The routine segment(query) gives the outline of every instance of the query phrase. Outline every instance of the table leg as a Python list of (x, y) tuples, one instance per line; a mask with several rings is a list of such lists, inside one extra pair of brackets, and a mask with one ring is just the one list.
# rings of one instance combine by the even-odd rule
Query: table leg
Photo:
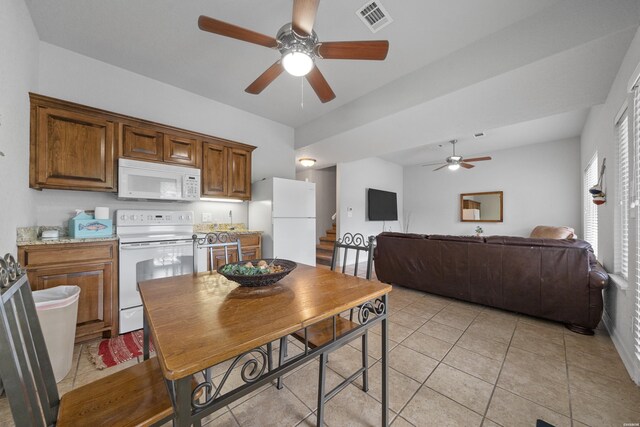
[(149, 352), (150, 346), (149, 339), (150, 335), (149, 331), (149, 327), (146, 314), (143, 311), (143, 359), (148, 361), (149, 357)]
[(174, 382), (175, 398), (175, 412), (173, 425), (176, 427), (186, 427), (191, 425), (191, 377), (187, 376)]
[(382, 330), (381, 341), (382, 339), (382, 407), (382, 425), (386, 427), (389, 425), (389, 416), (388, 411), (389, 407), (388, 372), (388, 322), (387, 318), (388, 308), (388, 298), (386, 294), (381, 298), (384, 304), (385, 310), (381, 324)]

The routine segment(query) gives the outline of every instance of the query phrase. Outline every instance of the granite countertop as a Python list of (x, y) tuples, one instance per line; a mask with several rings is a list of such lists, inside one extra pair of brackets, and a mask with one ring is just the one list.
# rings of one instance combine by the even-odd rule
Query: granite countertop
[[(108, 241), (113, 241), (118, 239), (118, 236), (114, 234), (106, 237), (86, 238), (71, 238), (68, 234), (67, 228), (60, 226), (34, 226), (30, 227), (21, 227), (17, 228), (17, 237), (16, 242), (18, 247), (22, 246), (39, 245), (50, 245), (76, 243), (84, 243)], [(58, 230), (59, 234), (59, 239), (40, 239), (43, 230)]]
[(113, 236), (98, 238), (72, 238), (68, 236), (62, 236), (57, 239), (42, 239), (38, 238), (33, 240), (29, 240), (17, 241), (17, 246), (19, 247), (23, 246), (40, 245), (70, 244), (71, 243), (87, 243), (94, 242), (111, 241), (118, 240), (118, 236), (112, 235)]
[(255, 230), (251, 230), (247, 229), (245, 223), (238, 223), (233, 225), (229, 224), (218, 224), (216, 229), (216, 225), (212, 223), (200, 223), (194, 225), (194, 233), (200, 234), (211, 233), (226, 232), (230, 234), (242, 235), (245, 234), (262, 234), (264, 231)]
[[(119, 240), (116, 234), (106, 237), (96, 238), (72, 238), (68, 236), (67, 228), (62, 226), (33, 226), (31, 227), (19, 227), (17, 230), (17, 246), (44, 245), (48, 245), (78, 243), (86, 243)], [(262, 234), (263, 231), (247, 229), (245, 224), (241, 223), (235, 224), (218, 224), (216, 230), (214, 224), (206, 223), (208, 224), (194, 224), (194, 233), (200, 234), (204, 234), (212, 232), (225, 232), (236, 235), (258, 234)], [(42, 231), (57, 229), (59, 233), (59, 239), (41, 239)]]

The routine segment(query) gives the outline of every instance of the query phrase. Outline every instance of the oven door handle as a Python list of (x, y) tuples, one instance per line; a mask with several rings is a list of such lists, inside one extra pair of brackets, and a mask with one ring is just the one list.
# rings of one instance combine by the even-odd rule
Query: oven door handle
[(173, 247), (192, 246), (192, 241), (174, 241), (170, 242), (162, 242), (140, 243), (124, 243), (120, 245), (121, 250), (145, 249), (161, 247)]

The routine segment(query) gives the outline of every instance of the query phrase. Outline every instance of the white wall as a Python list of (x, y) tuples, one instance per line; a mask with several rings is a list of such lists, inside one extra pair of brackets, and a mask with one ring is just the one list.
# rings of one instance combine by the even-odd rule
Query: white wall
[(0, 150), (6, 155), (0, 159), (0, 257), (7, 252), (15, 253), (16, 227), (31, 225), (35, 220), (35, 214), (32, 208), (32, 192), (29, 188), (28, 166), (29, 162), (29, 133), (30, 113), (28, 92), (37, 89), (38, 47), (38, 35), (32, 22), (24, 0), (7, 0), (2, 2), (0, 17)]
[[(293, 129), (289, 127), (140, 75), (44, 42), (39, 42), (39, 93), (107, 110), (253, 145), (259, 147), (253, 152), (252, 181), (272, 176), (295, 178), (294, 141)], [(234, 222), (247, 222), (247, 203), (237, 204), (209, 202), (187, 203), (154, 203), (117, 201), (114, 194), (52, 190), (36, 191), (31, 189), (38, 225), (59, 225), (66, 221), (75, 208), (89, 209), (98, 206), (108, 206), (112, 208), (194, 210), (199, 222), (201, 212), (212, 212), (214, 220), (228, 222), (228, 211), (232, 209)], [(22, 162), (25, 171), (29, 162)]]
[[(476, 163), (475, 169), (452, 171), (445, 169), (434, 172), (435, 167), (414, 166), (404, 168), (404, 216), (410, 216), (409, 232), (429, 234), (471, 235), (479, 224), (487, 235), (504, 235), (527, 236), (536, 225), (566, 225), (581, 230), (580, 163), (580, 145), (578, 138), (542, 143), (488, 153), (494, 160)], [(489, 191), (503, 191), (504, 223), (477, 223), (459, 222), (459, 198), (461, 193), (484, 192)]]
[(305, 179), (316, 184), (316, 240), (325, 235), (326, 230), (331, 228), (334, 221), (331, 218), (336, 211), (336, 166), (323, 169), (307, 169), (296, 172), (296, 179), (305, 181)]
[[(361, 233), (366, 237), (370, 235), (377, 235), (383, 231), (383, 221), (368, 221), (366, 209), (367, 203), (367, 189), (372, 188), (397, 193), (398, 211), (399, 220), (403, 219), (403, 168), (396, 164), (377, 158), (368, 158), (362, 160), (337, 164), (337, 232), (340, 237), (346, 232), (355, 233)], [(401, 231), (400, 221), (384, 221), (385, 231)], [(348, 213), (349, 208), (353, 208), (351, 218)]]
[[(604, 104), (591, 109), (590, 113), (581, 138), (581, 167), (583, 171), (596, 150), (601, 163), (601, 158), (607, 158), (607, 166), (604, 180), (608, 197), (608, 202), (598, 207), (598, 257), (608, 272), (613, 272), (614, 266), (615, 206), (616, 182), (616, 140), (614, 129), (616, 115), (627, 99), (627, 84), (640, 60), (640, 32), (637, 32), (628, 50)], [(605, 293), (605, 323), (621, 356), (634, 380), (640, 384), (640, 362), (633, 356), (634, 348), (633, 327), (632, 323), (636, 288), (635, 283), (635, 268), (630, 268), (629, 284), (625, 288), (624, 284), (611, 283)], [(635, 236), (635, 222), (632, 218), (630, 222), (630, 260), (634, 259), (638, 246)], [(587, 195), (583, 190), (583, 198)]]

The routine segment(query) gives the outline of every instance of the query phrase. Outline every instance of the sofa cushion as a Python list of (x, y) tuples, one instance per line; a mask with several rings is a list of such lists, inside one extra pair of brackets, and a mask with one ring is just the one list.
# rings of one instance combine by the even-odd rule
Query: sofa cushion
[(484, 238), (479, 236), (467, 236), (445, 235), (429, 235), (428, 238), (429, 240), (452, 241), (457, 242), (480, 243), (484, 243)]
[(573, 228), (564, 226), (554, 227), (556, 226), (543, 226), (539, 225), (534, 228), (531, 233), (529, 237), (531, 238), (554, 239), (575, 239), (575, 232)]
[(568, 248), (585, 249), (592, 251), (591, 245), (585, 241), (577, 239), (553, 239), (531, 238), (508, 236), (489, 236), (485, 238), (486, 244), (497, 244), (504, 245), (525, 246), (551, 247)]
[(411, 233), (391, 232), (384, 232), (379, 234), (379, 236), (398, 238), (411, 239), (427, 239), (428, 237), (427, 235)]

